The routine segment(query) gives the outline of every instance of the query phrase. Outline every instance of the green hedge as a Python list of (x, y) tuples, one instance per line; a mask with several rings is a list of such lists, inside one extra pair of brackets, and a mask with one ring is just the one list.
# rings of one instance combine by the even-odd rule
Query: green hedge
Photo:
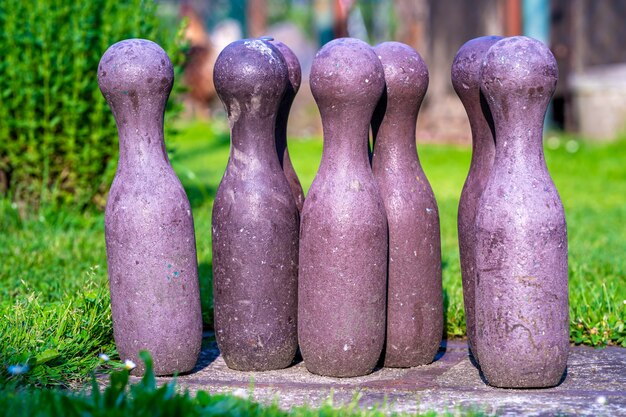
[(90, 0), (86, 1), (50, 0), (25, 1), (21, 0), (1, 0), (0, 5), (0, 196), (7, 197), (29, 211), (42, 204), (87, 205), (101, 205), (115, 170), (117, 150), (117, 133), (113, 117), (97, 86), (97, 66), (100, 58), (108, 46), (123, 39), (138, 37), (150, 39), (165, 47), (179, 73), (184, 56), (175, 28), (166, 27), (157, 16), (155, 3), (151, 1)]

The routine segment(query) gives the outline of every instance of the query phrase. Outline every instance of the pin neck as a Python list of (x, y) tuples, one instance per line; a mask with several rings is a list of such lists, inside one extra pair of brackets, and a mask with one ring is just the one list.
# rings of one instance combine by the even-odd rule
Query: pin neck
[(538, 122), (532, 120), (525, 124), (520, 123), (513, 127), (509, 126), (500, 126), (496, 121), (496, 153), (494, 165), (501, 168), (505, 166), (508, 172), (528, 172), (536, 174), (547, 172), (547, 168), (544, 155), (543, 144), (543, 119)]
[(548, 104), (547, 99), (535, 100), (523, 95), (510, 94), (500, 97), (497, 101), (492, 97), (487, 97), (490, 102), (490, 107), (495, 129), (496, 145), (496, 151), (495, 164), (511, 164), (510, 171), (535, 171), (542, 170), (547, 171), (543, 150), (543, 123)]
[(119, 140), (119, 148), (120, 152), (118, 169), (143, 169), (149, 166), (170, 165), (164, 143), (163, 124), (163, 115), (156, 116), (155, 118), (141, 117), (134, 117), (131, 114), (127, 115), (115, 115), (116, 121), (118, 126)]
[(255, 160), (260, 162), (260, 165), (253, 164), (248, 166), (270, 167), (271, 169), (280, 167), (275, 143), (275, 125), (276, 117), (246, 119), (246, 116), (242, 114), (241, 118), (232, 125), (231, 132), (231, 161), (235, 161), (240, 160), (234, 156), (245, 156), (248, 161)]
[(495, 156), (496, 146), (491, 128), (485, 119), (481, 115), (471, 122), (472, 146), (472, 154), (471, 167), (483, 167), (487, 168), (491, 167)]
[(348, 111), (339, 111), (335, 113), (326, 112), (322, 114), (324, 137), (324, 146), (321, 164), (330, 167), (326, 169), (342, 169), (348, 167), (369, 169), (368, 143), (369, 135), (369, 117), (367, 121), (358, 119), (363, 119), (364, 114), (358, 115)]
[[(287, 91), (282, 101), (276, 118), (275, 139), (275, 145), (281, 168), (283, 165), (284, 157), (287, 150), (287, 127), (289, 114), (295, 93)], [(290, 86), (288, 90), (292, 89)]]
[[(374, 149), (375, 159), (382, 158), (387, 161), (392, 160), (411, 162), (419, 161), (416, 146), (416, 128), (417, 110), (411, 114), (407, 114), (396, 106), (388, 107), (378, 125), (373, 124), (372, 128), (374, 135)], [(376, 109), (381, 112), (385, 109)]]

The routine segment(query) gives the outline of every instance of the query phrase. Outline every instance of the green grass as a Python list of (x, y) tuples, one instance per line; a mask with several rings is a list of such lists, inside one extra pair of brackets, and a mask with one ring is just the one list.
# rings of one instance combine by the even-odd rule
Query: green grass
[[(38, 213), (19, 213), (8, 202), (0, 203), (0, 386), (11, 380), (6, 367), (11, 364), (28, 363), (31, 370), (19, 378), (25, 386), (72, 386), (77, 381), (83, 381), (98, 364), (97, 354), (103, 352), (115, 357), (110, 320), (102, 214), (95, 212), (82, 213), (43, 209)], [(605, 145), (581, 144), (576, 153), (568, 152), (565, 145), (567, 138), (559, 137), (550, 141), (546, 154), (549, 167), (565, 206), (569, 229), (571, 336), (572, 342), (598, 346), (609, 344), (626, 346), (626, 284), (626, 240), (623, 233), (626, 216), (626, 141)], [(228, 159), (229, 139), (224, 125), (196, 124), (180, 126), (179, 135), (168, 143), (174, 166), (188, 193), (194, 212), (205, 324), (211, 325), (211, 263), (210, 222), (213, 199)], [(452, 146), (420, 145), (419, 149), (421, 160), (437, 197), (441, 216), (443, 267), (447, 330), (450, 337), (462, 337), (465, 331), (457, 240), (456, 215), (459, 194), (466, 175), (471, 154), (468, 148)], [(290, 141), (290, 153), (304, 188), (308, 189), (315, 175), (322, 151), (322, 144), (319, 138)]]

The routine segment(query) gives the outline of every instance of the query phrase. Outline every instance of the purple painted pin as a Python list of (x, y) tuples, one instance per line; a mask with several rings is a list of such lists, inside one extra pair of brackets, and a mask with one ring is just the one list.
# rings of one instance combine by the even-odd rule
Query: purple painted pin
[(297, 299), (299, 216), (297, 207), (277, 154), (275, 139), (276, 116), (289, 82), (288, 68), (279, 50), (269, 42), (257, 39), (234, 41), (221, 52), (215, 64), (214, 81), (217, 92), (227, 111), (231, 130), (231, 150), (227, 167), (217, 192), (212, 215), (212, 235), (215, 326), (217, 342), (226, 363), (230, 368), (246, 371), (259, 371), (285, 368), (293, 362), (297, 347)]
[(290, 158), (287, 143), (287, 126), (291, 107), (294, 99), (301, 85), (301, 69), (300, 64), (296, 56), (291, 49), (281, 42), (270, 39), (272, 44), (277, 48), (282, 55), (287, 65), (289, 77), (289, 82), (286, 90), (281, 102), (277, 116), (275, 136), (276, 138), (276, 148), (281, 165), (288, 182), (299, 212), (301, 212), (304, 202), (304, 193)]
[(373, 370), (380, 356), (385, 337), (387, 250), (387, 225), (384, 206), (370, 167), (367, 149), (370, 119), (384, 88), (384, 73), (382, 65), (371, 47), (360, 40), (343, 38), (331, 41), (320, 50), (314, 59), (310, 77), (311, 89), (320, 111), (324, 130), (324, 148), (320, 166), (302, 210), (299, 277), (299, 319), (298, 328), (300, 347), (307, 370), (316, 374), (339, 377), (365, 375)]
[(109, 193), (105, 213), (105, 234), (114, 336), (117, 348), (122, 360), (130, 359), (138, 365), (132, 373), (143, 373), (143, 364), (138, 357), (138, 351), (148, 350), (153, 357), (155, 375), (165, 375), (189, 371), (194, 367), (200, 351), (202, 335), (202, 324), (193, 218), (187, 196), (169, 161), (165, 148), (163, 132), (163, 118), (165, 107), (174, 79), (172, 64), (164, 50), (152, 41), (131, 38), (112, 45), (104, 54), (98, 67), (98, 84), (115, 117), (119, 135), (120, 155), (116, 174)]
[(496, 154), (493, 166), (479, 203), (476, 218), (476, 292), (475, 297), (476, 343), (481, 369), (490, 385), (513, 388), (537, 388), (558, 385), (565, 371), (569, 349), (568, 286), (568, 249), (566, 223), (563, 206), (544, 159), (542, 136), (544, 118), (548, 104), (556, 86), (558, 70), (554, 56), (542, 42), (526, 37), (512, 37), (499, 40), (487, 52), (481, 72), (481, 85), (494, 121), (496, 139)]
[(375, 51), (384, 68), (386, 90), (378, 105), (373, 117), (374, 147), (372, 167), (385, 206), (389, 228), (389, 248), (386, 343), (384, 365), (388, 367), (411, 367), (431, 363), (439, 349), (443, 328), (443, 307), (440, 235), (438, 208), (434, 194), (419, 161), (416, 146), (416, 122), (420, 106), (427, 90), (429, 78), (427, 67), (419, 54), (409, 46), (398, 42), (386, 42), (376, 46)]
[(476, 335), (474, 306), (475, 302), (476, 269), (475, 264), (475, 226), (477, 207), (492, 167), (495, 154), (495, 139), (492, 132), (493, 122), (488, 106), (480, 90), (480, 72), (483, 60), (489, 48), (503, 37), (496, 36), (485, 36), (468, 41), (459, 50), (452, 65), (451, 78), (454, 89), (461, 100), (467, 113), (472, 133), (472, 158), (469, 171), (460, 198), (458, 212), (458, 234), (466, 325), (469, 349), (478, 363), (479, 359), (475, 344)]

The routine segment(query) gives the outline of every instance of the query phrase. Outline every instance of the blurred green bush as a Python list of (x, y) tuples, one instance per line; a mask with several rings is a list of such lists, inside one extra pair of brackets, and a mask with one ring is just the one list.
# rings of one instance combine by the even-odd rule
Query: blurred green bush
[[(111, 44), (127, 38), (147, 38), (160, 44), (169, 54), (179, 75), (184, 56), (181, 32), (164, 24), (158, 17), (155, 2), (138, 0), (99, 0), (81, 1), (59, 0), (1, 0), (0, 5), (0, 196), (9, 198), (27, 212), (36, 210), (43, 204), (85, 207), (104, 204), (104, 195), (114, 175), (117, 158), (117, 133), (113, 117), (97, 86), (97, 68), (100, 57)], [(177, 106), (169, 105), (167, 114), (174, 112)]]

